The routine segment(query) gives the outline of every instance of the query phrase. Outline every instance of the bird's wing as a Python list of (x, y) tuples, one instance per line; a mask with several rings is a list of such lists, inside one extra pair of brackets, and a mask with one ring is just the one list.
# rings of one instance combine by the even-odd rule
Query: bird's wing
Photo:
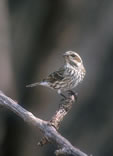
[(57, 81), (62, 81), (60, 80), (64, 79), (64, 75), (65, 69), (64, 68), (60, 68), (60, 69), (50, 74), (47, 78), (42, 81), (44, 81), (48, 82), (53, 83)]

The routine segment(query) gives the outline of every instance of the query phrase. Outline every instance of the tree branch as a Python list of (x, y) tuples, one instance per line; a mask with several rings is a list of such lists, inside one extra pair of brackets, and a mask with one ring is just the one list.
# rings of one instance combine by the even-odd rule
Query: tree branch
[(75, 101), (76, 99), (77, 101), (77, 93), (75, 94), (70, 94), (69, 93), (70, 97), (65, 99), (66, 100), (61, 100), (61, 103), (59, 108), (57, 112), (56, 110), (56, 113), (55, 113), (50, 121), (53, 126), (58, 130), (59, 128), (59, 126), (61, 122), (68, 113), (72, 107), (72, 105)]
[[(59, 122), (58, 123), (55, 121), (55, 117), (54, 120), (51, 120), (54, 126), (54, 123), (57, 123), (55, 126), (57, 127), (52, 126), (51, 122), (48, 122), (40, 119), (34, 116), (33, 114), (22, 107), (10, 98), (5, 95), (5, 94), (0, 91), (0, 105), (4, 107), (9, 109), (15, 113), (19, 116), (26, 122), (30, 125), (38, 128), (42, 132), (44, 136), (49, 142), (57, 145), (58, 149), (55, 153), (57, 156), (61, 154), (65, 155), (80, 156), (89, 156), (78, 149), (72, 146), (70, 142), (62, 136), (56, 131), (56, 128), (58, 128)], [(73, 102), (73, 98), (74, 97), (70, 98), (71, 102)], [(58, 113), (57, 111), (56, 115)], [(68, 102), (70, 102), (69, 100)], [(62, 118), (63, 120), (63, 117)]]

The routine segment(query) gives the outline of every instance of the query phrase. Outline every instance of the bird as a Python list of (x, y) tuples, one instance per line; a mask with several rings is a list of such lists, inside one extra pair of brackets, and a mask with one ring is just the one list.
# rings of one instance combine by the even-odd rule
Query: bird
[(73, 89), (83, 80), (86, 73), (85, 66), (84, 68), (83, 62), (80, 56), (77, 52), (72, 51), (68, 51), (63, 54), (64, 59), (64, 63), (62, 67), (59, 68), (59, 69), (52, 73), (40, 82), (38, 82), (31, 84), (30, 84), (25, 87), (34, 87), (38, 85), (39, 85), (51, 88), (51, 89), (56, 90), (58, 94), (59, 94), (65, 98), (67, 97), (63, 93), (69, 91), (67, 92), (73, 93), (72, 89)]

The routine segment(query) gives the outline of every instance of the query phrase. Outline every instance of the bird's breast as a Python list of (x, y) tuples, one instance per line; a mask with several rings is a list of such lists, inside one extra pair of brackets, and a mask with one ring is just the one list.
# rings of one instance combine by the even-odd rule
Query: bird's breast
[(69, 80), (67, 84), (67, 87), (70, 89), (72, 89), (76, 87), (83, 79), (85, 75), (85, 73), (81, 70), (70, 68), (68, 70), (67, 68), (67, 73), (66, 73), (68, 78), (67, 79)]

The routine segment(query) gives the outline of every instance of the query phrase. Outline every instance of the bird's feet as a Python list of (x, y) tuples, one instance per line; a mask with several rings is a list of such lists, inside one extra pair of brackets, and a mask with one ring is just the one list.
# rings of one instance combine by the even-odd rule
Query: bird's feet
[(63, 94), (61, 93), (60, 95), (64, 98), (60, 100), (63, 101), (67, 100), (70, 96), (74, 96), (74, 97), (77, 102), (78, 95), (77, 91), (76, 94), (74, 91), (70, 90), (66, 91), (68, 92), (68, 96), (66, 96)]
[(78, 98), (78, 93), (77, 92), (75, 93), (74, 91), (70, 90), (68, 90), (68, 95), (70, 96), (74, 96), (75, 100), (76, 102)]
[(61, 93), (59, 94), (63, 97), (60, 101), (62, 102), (59, 104), (59, 108), (60, 108), (64, 105), (62, 104), (65, 103), (65, 101), (69, 98), (65, 96), (65, 95)]
[(60, 95), (64, 98), (62, 99), (60, 100), (63, 101), (67, 99), (67, 97), (63, 94), (61, 93)]
[(61, 104), (59, 104), (59, 107), (62, 107), (63, 105), (63, 103), (65, 103), (71, 99), (72, 99), (72, 100), (77, 102), (78, 97), (78, 93), (77, 92), (75, 93), (74, 91), (70, 90), (67, 91), (68, 95), (69, 96), (65, 96), (65, 95), (61, 93), (60, 95), (64, 98), (62, 99), (61, 100)]

